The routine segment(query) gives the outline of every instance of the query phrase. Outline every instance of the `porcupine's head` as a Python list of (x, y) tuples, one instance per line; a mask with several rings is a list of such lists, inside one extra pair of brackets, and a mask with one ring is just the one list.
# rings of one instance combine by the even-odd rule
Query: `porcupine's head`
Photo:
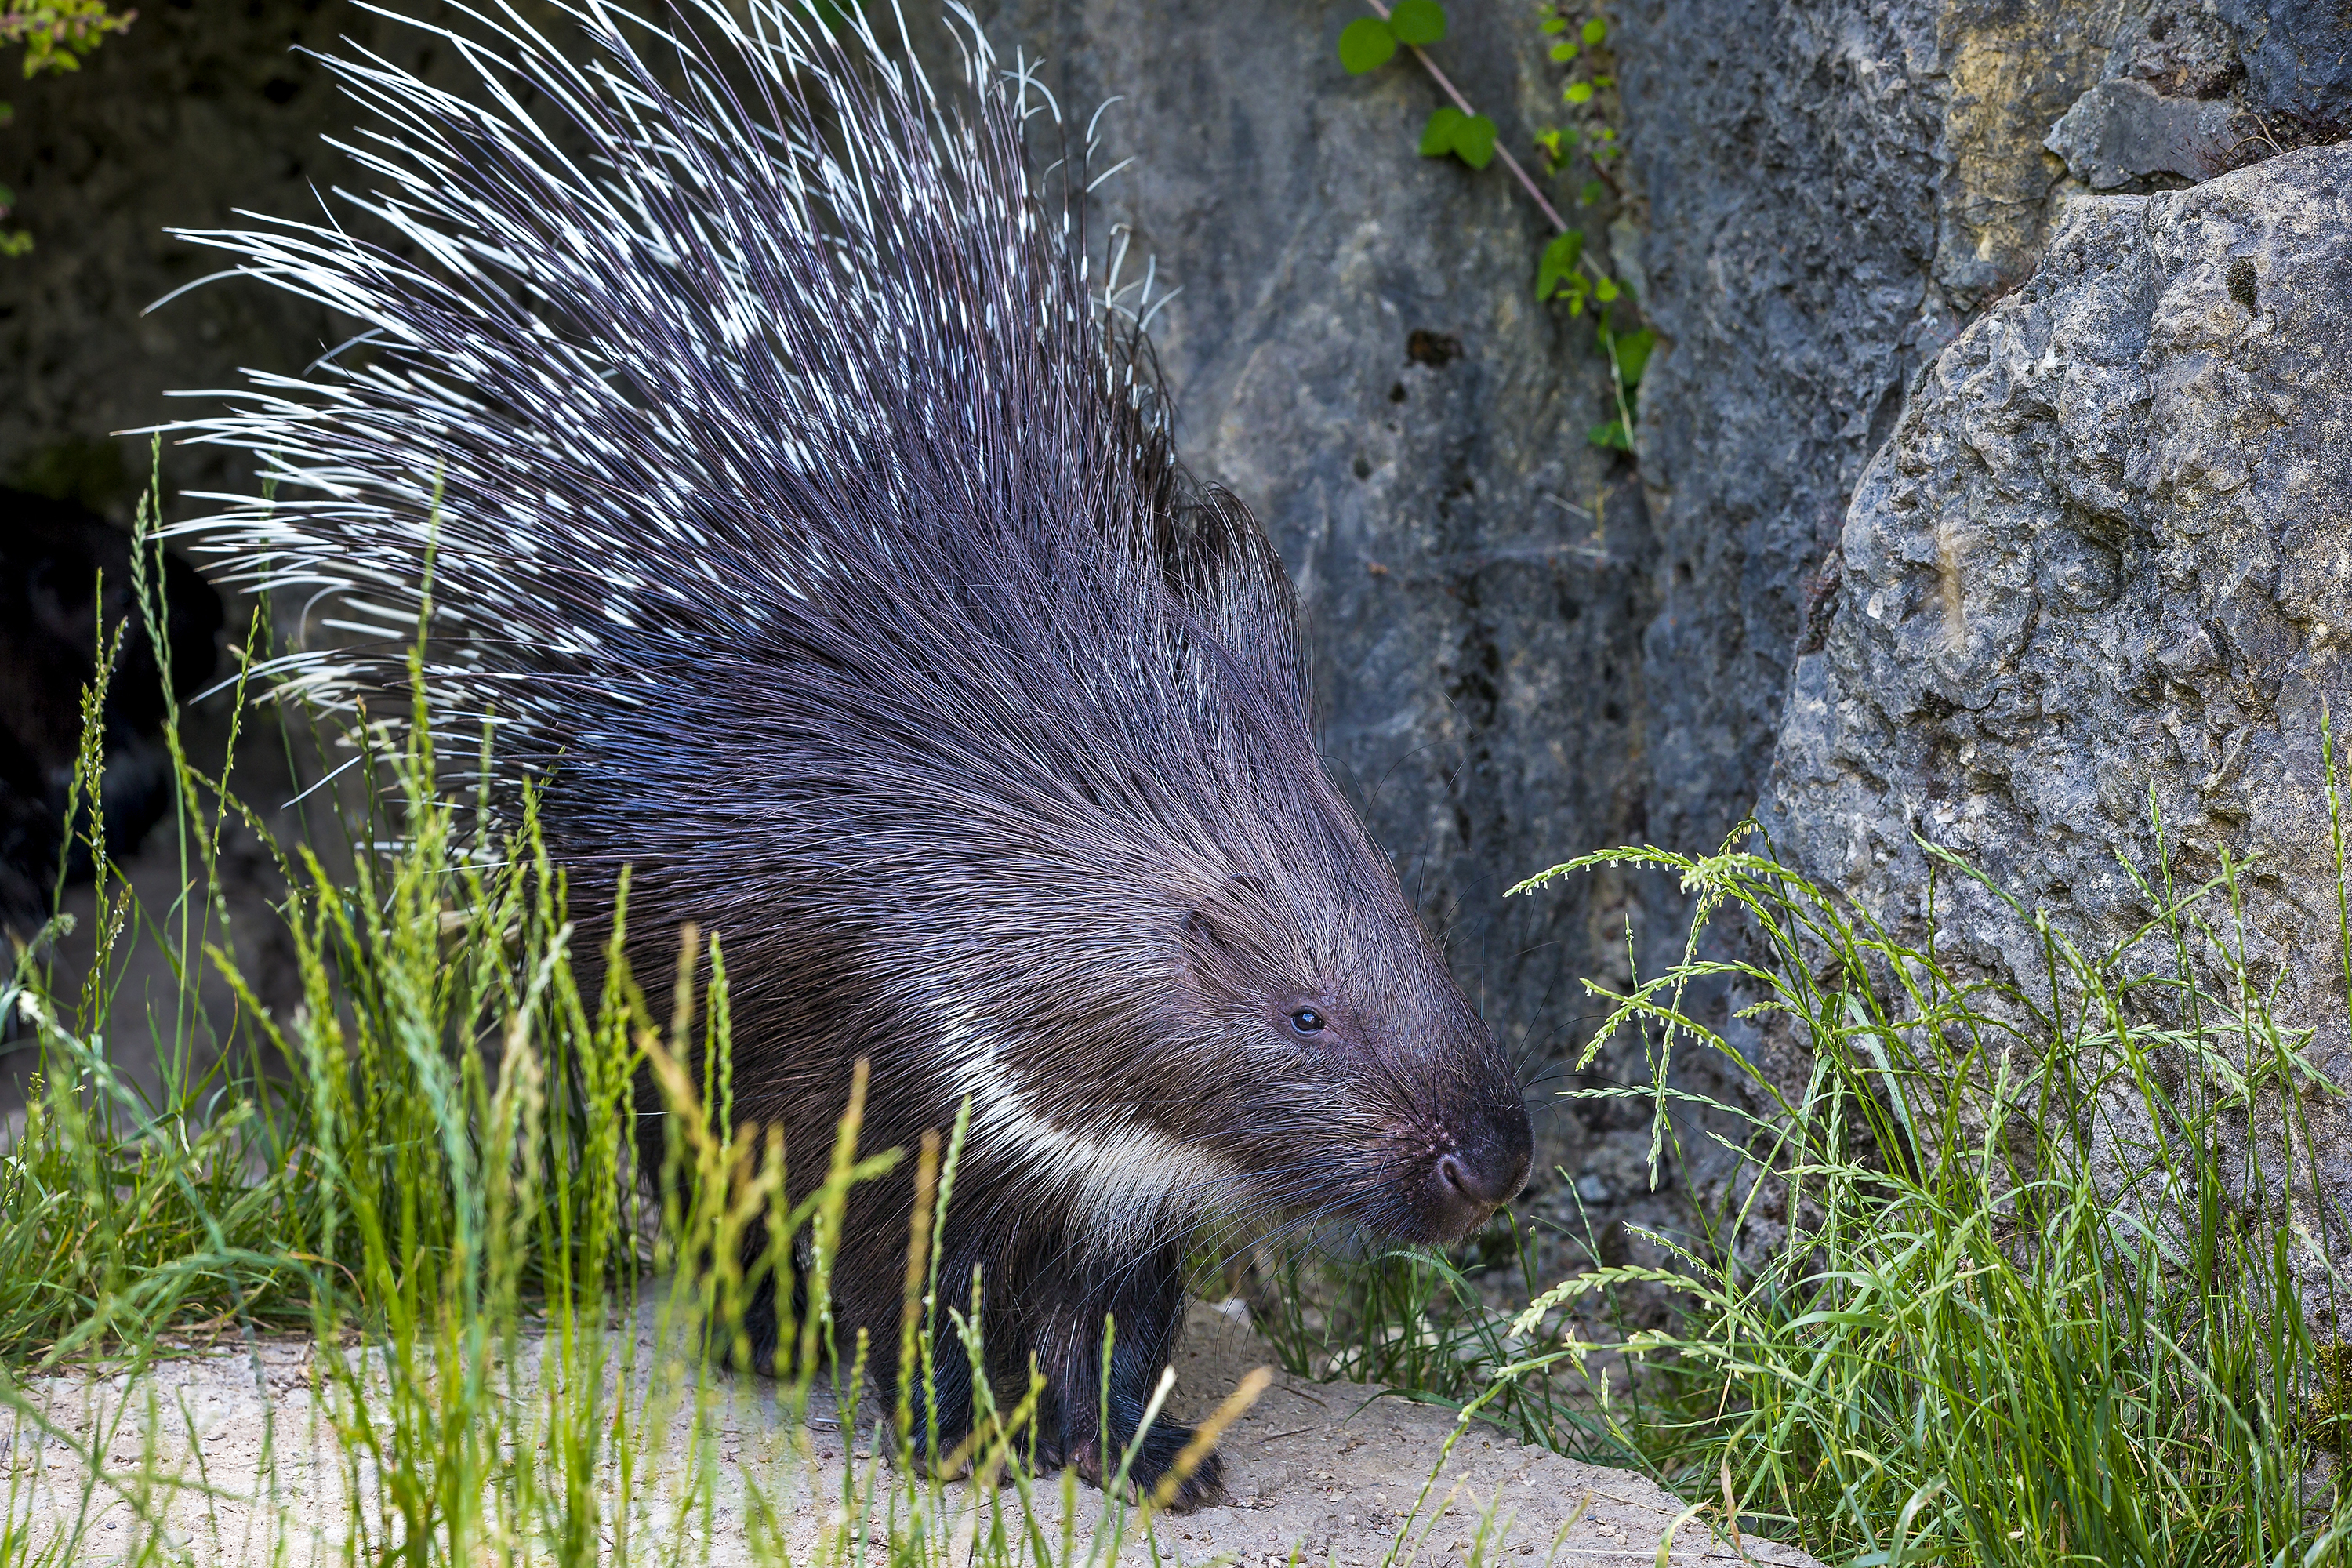
[(1438, 1241), (1465, 1235), (1522, 1182), (1530, 1138), (1512, 1073), (1320, 763), (1291, 585), (1259, 525), (1230, 497), (1192, 486), (1175, 462), (1118, 264), (1093, 285), (1069, 172), (1041, 175), (1023, 140), (1043, 97), (1025, 75), (1002, 73), (967, 16), (969, 78), (939, 89), (861, 23), (838, 39), (780, 0), (677, 0), (656, 26), (580, 0), (581, 38), (560, 47), (502, 2), (482, 13), (492, 46), (446, 35), (481, 85), (451, 94), (373, 59), (333, 68), (381, 127), (355, 147), (377, 193), (342, 202), (405, 241), (387, 250), (335, 221), (192, 235), (255, 276), (352, 316), (361, 331), (301, 379), (262, 375), (233, 413), (181, 426), (199, 440), (254, 452), (276, 489), (188, 529), (233, 578), (294, 587), (341, 609), (341, 644), (283, 661), (300, 690), (327, 706), (401, 682), (429, 570), (435, 624), (426, 672), (447, 712), (499, 714), (499, 768), (538, 773), (550, 839), (584, 875), (635, 868), (631, 925), (657, 938), (693, 920), (728, 942), (740, 1112), (799, 1125), (855, 1057), (871, 1060), (879, 1127), (898, 1138), (973, 1102), (971, 1156), (1010, 1191), (1052, 1193), (1097, 1238), (1134, 1238), (1213, 1219), (1276, 1220)]
[(1529, 1169), (1530, 1128), (1510, 1062), (1452, 977), (1382, 854), (1333, 784), (1315, 742), (1293, 588), (1262, 530), (1230, 495), (1195, 490), (1178, 477), (1138, 552), (1157, 569), (1156, 631), (1099, 627), (1083, 637), (1070, 666), (1101, 673), (1109, 695), (1066, 688), (1035, 709), (1060, 776), (1051, 790), (959, 803), (968, 818), (1027, 817), (1032, 841), (973, 865), (968, 900), (938, 904), (950, 922), (961, 906), (986, 958), (977, 965), (941, 952), (933, 974), (968, 974), (965, 999), (939, 1003), (946, 1056), (968, 1068), (951, 1087), (975, 1095), (982, 1137), (1003, 1140), (1082, 1191), (1078, 1209), (1112, 1240), (1168, 1223), (1446, 1242), (1465, 1236), (1521, 1188)]
[(1318, 777), (1295, 801), (1298, 820), (1262, 868), (1196, 890), (1179, 924), (1179, 979), (1165, 999), (1170, 1032), (1186, 1049), (1188, 1100), (1169, 1110), (1199, 1143), (1248, 1173), (1232, 1184), (1243, 1220), (1253, 1206), (1296, 1222), (1334, 1222), (1410, 1241), (1449, 1242), (1468, 1234), (1524, 1185), (1530, 1162), (1529, 1125), (1510, 1066), (1403, 899), (1387, 865)]

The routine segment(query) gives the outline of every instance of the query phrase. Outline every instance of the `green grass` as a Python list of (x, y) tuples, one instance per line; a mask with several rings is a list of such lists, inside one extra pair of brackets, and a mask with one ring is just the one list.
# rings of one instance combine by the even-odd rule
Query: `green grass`
[[(1609, 1348), (1577, 1335), (1568, 1314), (1633, 1285), (1666, 1289), (1682, 1302), (1675, 1326), (1633, 1339), (1651, 1387), (1641, 1412), (1596, 1411), (1610, 1432), (1692, 1497), (1719, 1488), (1746, 1522), (1838, 1563), (2279, 1564), (2352, 1562), (2352, 1507), (2327, 1478), (2343, 1427), (2328, 1393), (2341, 1349), (2314, 1342), (2291, 1263), (2326, 1251), (2242, 1196), (2284, 1190), (2317, 1208), (2319, 1157), (2303, 1108), (2333, 1089), (2299, 1054), (2309, 1039), (2277, 1024), (2235, 938), (2238, 869), (2177, 893), (2164, 864), (2141, 883), (2155, 914), (2144, 930), (2178, 955), (2168, 972), (2137, 975), (2118, 953), (2085, 953), (2040, 914), (2002, 899), (2043, 956), (2043, 971), (2015, 986), (1956, 976), (1931, 948), (1915, 947), (1764, 856), (1729, 847), (1708, 858), (1631, 848), (1585, 858), (1530, 880), (1528, 890), (1591, 865), (1639, 866), (1677, 874), (1697, 900), (1685, 961), (1617, 997), (1604, 1029), (1639, 1030), (1656, 1072), (1652, 1086), (1590, 1091), (1650, 1097), (1662, 1153), (1693, 1121), (1747, 1156), (1742, 1179), (1689, 1237), (1653, 1237), (1664, 1266), (1596, 1268), (1538, 1294), (1511, 1325), (1535, 1346), (1514, 1375), (1535, 1376)], [(1803, 1082), (1769, 1079), (1683, 1004), (1695, 992), (1728, 987), (1747, 1020), (1798, 1047)], [(1682, 1094), (1668, 1067), (1675, 1050), (1707, 1051), (1747, 1088), (1737, 1105)], [(1752, 961), (1701, 959), (1701, 931), (1717, 919), (1742, 922)], [(1964, 863), (1930, 850), (1940, 878), (1976, 877)], [(2232, 1157), (2226, 1131), (2256, 1127)]]
[[(256, 818), (180, 749), (182, 898), (151, 911), (110, 872), (97, 892), (95, 965), (66, 974), (45, 942), (18, 952), (1, 1002), (34, 1024), (43, 1064), (0, 1185), (0, 1396), (17, 1423), (0, 1528), (0, 1563), (214, 1561), (229, 1547), (186, 1521), (226, 1484), (167, 1469), (142, 1374), (192, 1342), (262, 1352), (288, 1332), (313, 1345), (310, 1415), (272, 1434), (251, 1561), (311, 1562), (320, 1492), (299, 1493), (281, 1457), (315, 1445), (334, 1478), (323, 1561), (405, 1564), (748, 1560), (1050, 1568), (1109, 1560), (1150, 1509), (1027, 1470), (1022, 1443), (1035, 1395), (984, 1405), (970, 1452), (919, 1457), (905, 1405), (866, 1434), (839, 1433), (847, 1475), (816, 1468), (811, 1416), (851, 1408), (872, 1356), (896, 1356), (906, 1389), (942, 1355), (977, 1357), (980, 1326), (932, 1274), (927, 1237), (950, 1207), (958, 1131), (912, 1151), (859, 1151), (855, 1100), (817, 1192), (786, 1213), (781, 1150), (698, 1114), (732, 1085), (687, 1079), (690, 1031), (723, 1062), (729, 1023), (724, 952), (687, 931), (677, 973), (639, 989), (618, 953), (578, 954), (562, 868), (549, 861), (530, 802), (508, 817), (439, 782), (445, 771), (416, 725), (376, 732), (368, 785), (344, 797), (332, 865), (308, 846), (282, 852), (303, 1006), (270, 1018), (246, 987), (216, 870), (225, 833)], [(1620, 996), (1595, 1043), (1637, 1032), (1655, 1079), (1594, 1093), (1647, 1100), (1669, 1172), (1679, 1128), (1727, 1141), (1748, 1163), (1684, 1235), (1648, 1237), (1652, 1262), (1543, 1279), (1527, 1231), (1499, 1228), (1474, 1253), (1278, 1260), (1255, 1282), (1260, 1321), (1292, 1370), (1345, 1374), (1496, 1420), (1522, 1437), (1646, 1471), (1762, 1533), (1847, 1564), (2316, 1564), (2352, 1562), (2352, 1509), (2326, 1477), (2345, 1426), (2347, 1352), (2312, 1338), (2290, 1266), (2307, 1242), (2237, 1198), (2269, 1186), (2312, 1192), (2318, 1157), (2299, 1107), (2325, 1091), (2234, 948), (2235, 873), (2176, 894), (2163, 864), (2149, 869), (2150, 931), (2179, 961), (2158, 974), (2079, 950), (2030, 910), (2011, 909), (2046, 960), (2021, 989), (1965, 978), (1757, 852), (1708, 857), (1613, 849), (1543, 875), (1613, 864), (1680, 876), (1696, 902), (1686, 959)], [(822, 1263), (854, 1184), (910, 1159), (923, 1192), (898, 1343), (835, 1342)], [(740, 1380), (697, 1352), (758, 1284), (795, 1266), (782, 1249), (746, 1274), (734, 1242), (760, 1219), (812, 1238), (806, 1314), (788, 1326), (773, 1383)], [(119, 1071), (109, 1041), (132, 946), (168, 952), (179, 991), (137, 1022), (165, 1045), (153, 1085)], [(1766, 1079), (1686, 1000), (1724, 987), (1805, 1067), (1801, 1083)], [(632, 1179), (630, 1083), (646, 1068), (675, 1110), (664, 1203)], [(84, 1506), (36, 1517), (16, 1456), (37, 1432), (80, 1457)], [(79, 1426), (42, 1404), (40, 1379), (66, 1368), (131, 1374), (122, 1395)], [(771, 1467), (721, 1462), (747, 1399), (767, 1403), (788, 1450)], [(1731, 1104), (1691, 1096), (1673, 1060), (1697, 1051), (1743, 1081)], [(205, 975), (226, 976), (248, 1004), (226, 1023), (195, 1005)], [(1742, 921), (1751, 962), (1703, 958), (1706, 926)], [(1626, 1303), (1643, 1293), (1675, 1303), (1668, 1327), (1635, 1330)], [(962, 1465), (1008, 1481), (969, 1495), (924, 1478)], [(2252, 1116), (2272, 1131), (2232, 1161), (2223, 1131)], [(78, 788), (94, 793), (100, 762), (90, 725)]]

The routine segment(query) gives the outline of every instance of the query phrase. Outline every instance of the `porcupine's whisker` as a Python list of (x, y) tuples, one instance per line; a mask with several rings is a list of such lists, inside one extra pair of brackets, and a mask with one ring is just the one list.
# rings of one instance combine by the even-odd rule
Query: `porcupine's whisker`
[(1225, 1270), (1260, 1246), (1279, 1247), (1296, 1237), (1319, 1235), (1331, 1224), (1339, 1211), (1333, 1209), (1322, 1209), (1304, 1213), (1286, 1220), (1271, 1231), (1251, 1237), (1240, 1246), (1221, 1256), (1213, 1266), (1217, 1270)]

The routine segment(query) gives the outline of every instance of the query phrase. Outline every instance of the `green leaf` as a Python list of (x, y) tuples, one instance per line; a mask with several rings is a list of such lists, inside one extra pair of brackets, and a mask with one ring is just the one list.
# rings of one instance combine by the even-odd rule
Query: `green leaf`
[(1454, 152), (1456, 128), (1467, 118), (1457, 109), (1450, 105), (1440, 107), (1433, 112), (1421, 136), (1418, 151), (1423, 157), (1444, 157)]
[(1555, 61), (1564, 63), (1573, 61), (1580, 52), (1579, 45), (1573, 42), (1563, 42), (1553, 46), (1549, 52), (1550, 58)]
[(1497, 126), (1490, 117), (1480, 114), (1464, 118), (1453, 132), (1453, 152), (1474, 169), (1484, 169), (1492, 160), (1497, 137)]
[(0, 258), (18, 258), (28, 254), (33, 248), (33, 237), (29, 232), (21, 230), (11, 233), (0, 233)]
[(1601, 448), (1630, 451), (1633, 447), (1622, 420), (1612, 420), (1606, 424), (1592, 426), (1587, 435), (1590, 444)]
[(1612, 302), (1620, 297), (1620, 288), (1612, 278), (1603, 275), (1595, 280), (1594, 294), (1598, 301), (1604, 304)]
[(1567, 26), (1566, 19), (1555, 16), (1543, 22), (1540, 31), (1546, 35), (1556, 35), (1565, 30)]
[(1604, 18), (1595, 16), (1586, 21), (1581, 30), (1581, 37), (1588, 46), (1598, 46), (1605, 40), (1608, 33), (1608, 26)]
[(1580, 205), (1591, 205), (1599, 202), (1602, 195), (1603, 187), (1599, 180), (1586, 182), (1580, 191)]
[(1360, 75), (1377, 68), (1394, 57), (1398, 42), (1389, 25), (1375, 17), (1360, 17), (1348, 25), (1340, 33), (1338, 47), (1340, 63), (1350, 74)]
[(1594, 89), (1590, 82), (1580, 81), (1568, 84), (1563, 92), (1564, 100), (1570, 103), (1581, 105), (1591, 100)]
[(1539, 260), (1536, 289), (1538, 300), (1550, 299), (1556, 291), (1563, 290), (1569, 280), (1582, 281), (1576, 272), (1585, 237), (1581, 231), (1571, 229), (1556, 236), (1546, 247)]
[(1619, 335), (1615, 338), (1615, 351), (1618, 372), (1622, 384), (1629, 390), (1639, 384), (1656, 342), (1656, 333), (1648, 328)]
[(1445, 35), (1446, 20), (1441, 0), (1399, 0), (1391, 13), (1390, 26), (1397, 40), (1405, 45), (1425, 47), (1441, 41)]
[(1497, 133), (1496, 123), (1485, 115), (1467, 116), (1450, 105), (1434, 110), (1425, 125), (1418, 145), (1422, 156), (1437, 157), (1454, 154), (1474, 168), (1485, 168), (1492, 159)]

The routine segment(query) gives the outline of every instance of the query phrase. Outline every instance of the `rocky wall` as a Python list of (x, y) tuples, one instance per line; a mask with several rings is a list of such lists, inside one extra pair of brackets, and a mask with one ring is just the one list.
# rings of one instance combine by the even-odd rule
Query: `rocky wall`
[[(1996, 631), (1974, 605), (1950, 630), (1937, 592), (1902, 601), (1908, 642), (1881, 645), (1866, 670), (1835, 649), (1887, 636), (1889, 552), (1912, 551), (1902, 572), (1938, 571), (1916, 537), (1868, 547), (1869, 580), (1855, 579), (1858, 541), (1874, 538), (1891, 463), (1971, 450), (1993, 412), (1947, 390), (1939, 357), (2010, 321), (2092, 192), (2179, 193), (2221, 177), (2260, 184), (2298, 147), (2338, 141), (2352, 123), (2345, 80), (2352, 41), (2342, 8), (2258, 0), (2152, 5), (2113, 0), (1905, 0), (1874, 5), (1631, 0), (1625, 10), (1626, 102), (1648, 220), (1641, 248), (1650, 312), (1670, 342), (1651, 377), (1641, 464), (1656, 534), (1659, 612), (1644, 637), (1654, 826), (1662, 843), (1703, 849), (1758, 806), (1780, 851), (1824, 883), (1908, 909), (1925, 890), (1924, 867), (1895, 828), (1901, 801), (1978, 815), (1979, 846), (2001, 837), (2004, 866), (2038, 868), (2036, 893), (2061, 896), (2115, 832), (2129, 846), (2129, 826), (2048, 798), (2047, 758), (1936, 736), (1939, 694), (1927, 662)], [(2070, 419), (2131, 423), (2149, 414), (2129, 350), (2099, 340), (2126, 327), (2092, 312), (2049, 353), (2121, 357), (2099, 386), (2066, 383)], [(2084, 747), (2130, 700), (2097, 682), (2111, 667), (2077, 665), (2045, 710)], [(2207, 421), (2167, 435), (2176, 459), (2231, 463), (2273, 415)], [(2120, 595), (2130, 572), (2094, 529), (2074, 531), (2078, 595)], [(1990, 766), (2051, 808), (2003, 820), (1970, 793)], [(1959, 574), (1975, 594), (2033, 571), (2015, 551), (1987, 548)], [(2003, 600), (2010, 639), (2048, 629), (2022, 584)], [(2169, 763), (2192, 795), (2239, 730), (2215, 717), (2214, 758)], [(1665, 957), (1679, 895), (1661, 888), (1653, 899), (1651, 960)], [(1885, 746), (1860, 740), (1851, 716), (1867, 710)], [(2016, 505), (2005, 478), (1985, 490)], [(2145, 641), (2162, 629), (2120, 619)]]
[(1641, 252), (1651, 315), (1669, 340), (1649, 384), (1642, 468), (1656, 530), (1658, 612), (1644, 636), (1654, 833), (1679, 847), (1708, 845), (1749, 811), (1766, 777), (1793, 658), (1819, 638), (1834, 606), (1835, 545), (1862, 468), (1895, 427), (1907, 383), (1979, 310), (2031, 274), (2066, 192), (2184, 184), (2344, 131), (2347, 21), (2338, 9), (2295, 4), (2130, 4), (2124, 0), (1924, 0), (1796, 6), (1775, 0), (1627, 0), (1621, 55), (1636, 176), (1648, 205)]

